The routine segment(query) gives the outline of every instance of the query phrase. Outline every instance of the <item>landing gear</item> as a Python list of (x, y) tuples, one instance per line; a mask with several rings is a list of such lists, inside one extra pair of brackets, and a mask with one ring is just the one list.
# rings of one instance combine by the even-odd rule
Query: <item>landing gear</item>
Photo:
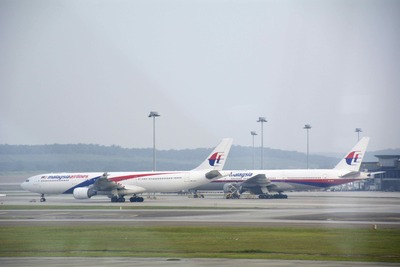
[(130, 198), (130, 202), (143, 202), (144, 200), (144, 198), (143, 197), (139, 197), (135, 196)]
[[(108, 196), (111, 198), (111, 202), (116, 203), (122, 203), (126, 201), (127, 200), (123, 197), (125, 196), (114, 195), (112, 196)], [(144, 200), (144, 198), (142, 197), (132, 196), (134, 197), (129, 198), (129, 201), (132, 202), (143, 202)]]
[(46, 202), (46, 197), (45, 199), (44, 194), (41, 194), (40, 202)]
[(272, 195), (270, 194), (261, 194), (259, 195), (259, 199), (286, 199), (289, 197), (285, 194), (279, 193), (277, 194)]
[(194, 192), (188, 197), (191, 198), (189, 197), (194, 198), (204, 198), (204, 195), (200, 193), (199, 193), (196, 191)]
[(240, 198), (240, 194), (236, 191), (234, 192), (230, 192), (226, 194), (225, 193), (225, 198), (228, 199), (238, 199)]
[(111, 198), (111, 202), (122, 202), (120, 203), (125, 202), (125, 198), (122, 196), (112, 196)]
[(227, 183), (223, 185), (224, 197), (227, 199), (239, 199), (242, 192), (243, 193), (244, 191), (239, 183)]
[(188, 190), (187, 195), (188, 193), (188, 198), (204, 198), (204, 196), (201, 192), (200, 194), (197, 190)]

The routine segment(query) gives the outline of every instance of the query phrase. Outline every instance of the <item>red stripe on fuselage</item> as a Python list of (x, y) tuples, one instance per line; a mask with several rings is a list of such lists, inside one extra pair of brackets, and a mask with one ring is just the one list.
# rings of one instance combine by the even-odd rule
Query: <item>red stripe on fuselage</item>
[(118, 182), (131, 179), (139, 178), (149, 176), (162, 175), (167, 174), (171, 174), (169, 173), (144, 173), (142, 174), (135, 174), (123, 176), (121, 176), (109, 178), (109, 180), (116, 182)]
[[(320, 187), (334, 186), (352, 182), (360, 180), (358, 179), (344, 179), (332, 178), (320, 179), (316, 178), (316, 179), (312, 178), (292, 179), (273, 179), (273, 178), (269, 181), (272, 183), (283, 183), (304, 184), (311, 185), (315, 186)], [(246, 180), (242, 180), (238, 179), (236, 180), (232, 180), (228, 179), (226, 180), (216, 179), (218, 180), (213, 180), (212, 183), (239, 183), (246, 182)]]

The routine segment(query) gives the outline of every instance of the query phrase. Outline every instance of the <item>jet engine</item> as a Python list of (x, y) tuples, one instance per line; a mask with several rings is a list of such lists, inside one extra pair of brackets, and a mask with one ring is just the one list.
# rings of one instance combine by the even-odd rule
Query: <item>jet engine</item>
[(75, 199), (86, 199), (90, 198), (95, 195), (97, 194), (95, 190), (85, 187), (78, 187), (73, 190), (73, 195)]

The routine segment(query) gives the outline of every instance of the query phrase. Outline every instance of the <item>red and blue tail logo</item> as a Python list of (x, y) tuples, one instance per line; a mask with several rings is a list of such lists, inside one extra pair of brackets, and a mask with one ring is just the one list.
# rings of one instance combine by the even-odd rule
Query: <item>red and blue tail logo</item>
[(220, 161), (223, 160), (223, 153), (219, 152), (215, 152), (217, 153), (212, 154), (210, 158), (208, 159), (210, 166), (214, 166), (220, 164)]
[(359, 151), (352, 151), (347, 155), (345, 159), (347, 164), (351, 166), (356, 165), (360, 163), (361, 163), (362, 155), (363, 154)]

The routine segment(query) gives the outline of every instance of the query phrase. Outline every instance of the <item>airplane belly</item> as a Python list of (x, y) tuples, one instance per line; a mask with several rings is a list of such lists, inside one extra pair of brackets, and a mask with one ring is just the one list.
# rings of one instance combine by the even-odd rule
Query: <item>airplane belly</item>
[(220, 182), (215, 181), (205, 184), (192, 188), (190, 189), (199, 190), (217, 190), (223, 191), (223, 189), (225, 182)]
[(210, 181), (204, 178), (195, 177), (191, 176), (192, 177), (172, 177), (165, 179), (157, 181), (153, 180), (142, 181), (138, 181), (137, 185), (146, 188), (147, 192), (178, 192), (184, 190), (191, 189), (209, 182)]
[(279, 182), (275, 181), (274, 180), (273, 185), (270, 189), (270, 191), (296, 191), (309, 190), (320, 189), (321, 187), (308, 182), (299, 182), (301, 181), (292, 182), (288, 181), (284, 182)]
[(301, 188), (296, 184), (288, 182), (278, 182), (274, 181), (273, 183), (272, 181), (272, 186), (267, 188), (269, 191), (273, 191), (277, 192), (282, 191), (301, 190)]
[(182, 190), (182, 188), (184, 184), (182, 178), (176, 177), (171, 177), (167, 178), (163, 177), (164, 178), (155, 178), (139, 180), (134, 183), (134, 185), (141, 187), (146, 189), (146, 192), (176, 192)]

